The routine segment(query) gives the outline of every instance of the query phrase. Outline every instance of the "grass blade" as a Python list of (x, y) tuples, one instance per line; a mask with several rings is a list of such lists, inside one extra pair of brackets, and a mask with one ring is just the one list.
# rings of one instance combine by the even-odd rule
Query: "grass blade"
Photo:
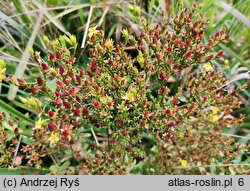
[(2, 100), (0, 98), (0, 108), (1, 108), (10, 114), (11, 114), (18, 118), (27, 122), (28, 124), (33, 125), (35, 124), (35, 121), (34, 121), (30, 118), (26, 116), (14, 108), (10, 106), (10, 105), (6, 103)]
[[(40, 12), (39, 16), (36, 23), (34, 27), (34, 29), (30, 38), (23, 54), (19, 64), (14, 75), (15, 78), (21, 78), (23, 75), (30, 57), (29, 50), (29, 48), (33, 47), (33, 45), (35, 41), (36, 36), (40, 27), (41, 22), (43, 18), (44, 10), (43, 8)], [(7, 98), (10, 100), (14, 100), (18, 89), (18, 87), (11, 85), (9, 90)]]

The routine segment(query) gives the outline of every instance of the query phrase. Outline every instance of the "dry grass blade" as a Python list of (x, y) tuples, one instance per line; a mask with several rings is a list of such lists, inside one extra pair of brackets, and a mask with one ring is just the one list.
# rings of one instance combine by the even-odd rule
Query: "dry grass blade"
[[(30, 57), (29, 50), (33, 45), (35, 41), (35, 39), (38, 33), (39, 27), (40, 29), (41, 22), (43, 18), (44, 12), (44, 7), (42, 8), (40, 12), (36, 23), (34, 27), (34, 29), (23, 54), (19, 64), (14, 75), (15, 78), (20, 78), (23, 76), (25, 69)], [(18, 87), (11, 85), (9, 90), (7, 98), (10, 100), (14, 100), (18, 89)]]

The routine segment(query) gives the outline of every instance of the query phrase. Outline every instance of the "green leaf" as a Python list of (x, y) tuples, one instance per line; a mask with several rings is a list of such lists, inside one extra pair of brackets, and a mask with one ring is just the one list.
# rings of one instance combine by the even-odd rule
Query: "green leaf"
[(35, 121), (34, 121), (30, 118), (24, 115), (20, 112), (14, 108), (12, 107), (11, 106), (0, 99), (0, 108), (1, 108), (10, 114), (15, 116), (21, 120), (24, 120), (28, 123), (26, 124), (34, 125), (35, 123)]

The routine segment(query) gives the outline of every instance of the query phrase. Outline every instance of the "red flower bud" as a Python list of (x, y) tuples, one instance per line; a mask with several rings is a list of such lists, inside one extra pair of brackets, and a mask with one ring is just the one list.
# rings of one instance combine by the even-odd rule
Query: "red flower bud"
[(55, 62), (56, 60), (54, 53), (50, 53), (50, 54), (49, 58), (51, 62)]
[(89, 53), (90, 57), (93, 57), (94, 55), (94, 50), (92, 49), (90, 49)]
[(38, 91), (38, 89), (34, 87), (31, 87), (29, 90), (34, 94), (36, 94)]
[(87, 108), (83, 108), (82, 112), (84, 116), (88, 116), (89, 114), (89, 112)]
[(18, 83), (23, 86), (24, 85), (26, 85), (27, 84), (25, 80), (23, 79), (17, 79)]
[(62, 101), (61, 103), (61, 100), (54, 100), (54, 104), (57, 105), (61, 105)]
[(49, 117), (53, 118), (52, 117), (54, 116), (54, 112), (51, 110), (48, 111)]
[(40, 77), (38, 77), (37, 80), (38, 85), (41, 86), (45, 83), (44, 82), (42, 78)]
[(99, 102), (95, 102), (94, 101), (93, 106), (97, 108), (101, 106), (101, 103)]
[(177, 105), (179, 102), (178, 98), (176, 97), (174, 97), (172, 101), (173, 105)]
[(62, 58), (62, 53), (60, 52), (56, 52), (56, 58), (57, 60), (61, 60)]
[(59, 71), (60, 75), (63, 75), (65, 71), (64, 67), (61, 65), (59, 67)]
[(173, 112), (169, 109), (166, 109), (166, 113), (167, 115), (171, 115), (172, 113)]
[(49, 66), (47, 64), (43, 63), (42, 62), (40, 66), (43, 71), (47, 71), (49, 68)]
[(147, 126), (146, 125), (146, 122), (145, 121), (141, 121), (140, 125), (143, 127)]
[(214, 56), (215, 55), (211, 54), (207, 56), (207, 61), (211, 60)]
[(66, 130), (63, 131), (62, 134), (65, 138), (66, 137), (70, 134), (70, 131), (66, 129)]
[(199, 23), (197, 20), (193, 25), (193, 27), (194, 29), (198, 27)]
[(79, 126), (78, 125), (78, 122), (76, 121), (72, 121), (72, 125), (75, 127)]
[(14, 130), (14, 133), (17, 134), (19, 133), (19, 128), (16, 127)]
[(189, 50), (186, 54), (186, 58), (189, 58), (187, 59), (191, 58), (192, 54), (191, 50), (190, 52)]
[(216, 57), (219, 58), (223, 55), (224, 51), (222, 50), (220, 51), (216, 54)]
[(74, 88), (70, 88), (68, 91), (69, 91), (69, 94), (73, 96), (75, 93), (75, 92)]
[(150, 113), (147, 109), (144, 113), (144, 117), (147, 118), (149, 117)]
[(51, 132), (55, 131), (57, 127), (55, 124), (50, 124), (52, 123), (48, 124), (48, 127)]
[(61, 96), (61, 92), (57, 91), (54, 92), (57, 97)]
[(171, 133), (167, 133), (166, 136), (169, 140), (170, 139), (174, 137), (173, 136)]
[(168, 124), (168, 127), (171, 127), (175, 125), (175, 122), (174, 121), (170, 121)]
[(56, 84), (59, 88), (63, 88), (64, 84), (60, 81), (57, 81)]
[(70, 109), (71, 108), (71, 104), (67, 101), (64, 101), (63, 103), (65, 107), (65, 108)]
[(81, 114), (80, 109), (79, 110), (78, 108), (74, 110), (74, 115), (76, 116), (80, 116), (80, 112)]
[(109, 143), (112, 143), (110, 144), (115, 143), (115, 139), (114, 138), (110, 138), (109, 141)]
[(120, 77), (119, 76), (115, 76), (114, 79), (117, 83), (118, 82), (120, 81)]

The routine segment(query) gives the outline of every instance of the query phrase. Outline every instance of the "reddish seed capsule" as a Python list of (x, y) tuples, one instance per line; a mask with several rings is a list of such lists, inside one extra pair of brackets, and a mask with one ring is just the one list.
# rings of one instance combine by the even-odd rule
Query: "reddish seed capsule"
[(167, 133), (166, 136), (169, 140), (170, 139), (174, 137), (173, 136), (171, 133)]
[(64, 101), (63, 103), (66, 108), (69, 109), (71, 108), (71, 104), (67, 101)]
[(72, 125), (75, 127), (79, 126), (78, 125), (78, 122), (76, 121), (72, 121)]
[(57, 81), (56, 84), (59, 88), (63, 88), (64, 84), (60, 81)]
[(220, 51), (216, 54), (216, 57), (219, 58), (223, 55), (224, 51), (222, 50)]
[(57, 128), (55, 124), (50, 124), (52, 123), (48, 124), (48, 127), (51, 132), (55, 131), (56, 129)]
[(190, 52), (189, 50), (186, 54), (186, 58), (191, 58), (192, 54), (191, 50)]
[(49, 117), (53, 117), (54, 116), (54, 112), (51, 110), (49, 110), (48, 113)]
[(16, 127), (14, 130), (14, 133), (17, 134), (19, 133), (19, 128)]
[(57, 97), (61, 96), (61, 92), (57, 91), (54, 92)]
[(80, 109), (79, 110), (78, 108), (74, 110), (74, 115), (76, 116), (80, 116), (80, 112), (81, 114)]
[(73, 96), (75, 93), (75, 92), (74, 88), (70, 88), (69, 90), (69, 94)]
[(60, 75), (63, 75), (65, 71), (64, 67), (61, 65), (59, 67), (59, 71)]
[(150, 113), (147, 109), (144, 113), (144, 117), (147, 118), (149, 117)]
[(40, 77), (38, 77), (37, 80), (38, 85), (41, 86), (45, 83), (44, 82), (42, 78)]
[(168, 124), (169, 127), (171, 127), (175, 125), (175, 122), (174, 121), (170, 121)]
[(141, 121), (140, 125), (143, 127), (147, 126), (146, 125), (146, 122), (145, 121)]
[(50, 53), (50, 54), (49, 58), (51, 62), (55, 62), (56, 60), (54, 53)]
[(193, 25), (194, 30), (196, 28), (197, 28), (199, 23), (198, 22), (197, 20)]
[(99, 102), (94, 102), (93, 106), (97, 108), (101, 106), (101, 103)]
[(166, 109), (166, 111), (165, 111), (167, 115), (171, 115), (171, 113), (172, 113), (170, 109)]
[(47, 71), (49, 68), (49, 66), (47, 64), (43, 63), (41, 63), (41, 66), (40, 66), (43, 71)]
[(57, 60), (61, 60), (62, 58), (62, 53), (60, 52), (56, 52), (56, 58)]
[(115, 144), (115, 139), (114, 138), (110, 138), (109, 141), (109, 143), (113, 144), (114, 142)]
[(120, 81), (120, 77), (119, 76), (115, 76), (114, 79), (117, 83), (118, 82)]
[(63, 131), (62, 134), (62, 135), (66, 137), (70, 134), (69, 129), (68, 131), (67, 129)]
[(23, 79), (17, 79), (18, 83), (21, 85), (25, 85), (26, 83), (27, 82)]
[(173, 105), (177, 105), (179, 102), (178, 98), (174, 97), (172, 101)]
[(89, 114), (89, 112), (87, 108), (83, 108), (82, 112), (84, 116), (88, 116)]
[(34, 94), (36, 94), (38, 91), (38, 89), (34, 87), (31, 87), (29, 90)]
[(92, 49), (90, 49), (89, 53), (90, 57), (93, 57), (94, 55), (94, 50)]
[(59, 99), (55, 100), (54, 99), (54, 104), (57, 105), (61, 105), (62, 101), (61, 103), (61, 100), (57, 100)]

